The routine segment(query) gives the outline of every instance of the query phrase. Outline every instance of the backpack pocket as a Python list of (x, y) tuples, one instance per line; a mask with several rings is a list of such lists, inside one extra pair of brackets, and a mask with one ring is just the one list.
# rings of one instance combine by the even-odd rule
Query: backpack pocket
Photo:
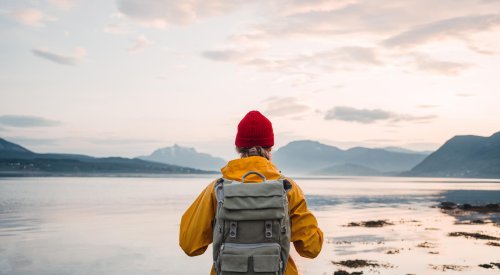
[(263, 220), (282, 219), (285, 215), (285, 211), (289, 211), (285, 207), (283, 185), (278, 183), (264, 183), (260, 184), (244, 184), (224, 185), (224, 200), (219, 215), (220, 218), (226, 220), (240, 221), (245, 220)]
[(222, 274), (239, 273), (247, 273), (248, 271), (248, 256), (240, 255), (222, 254), (221, 257), (221, 268)]
[(252, 257), (253, 261), (253, 268), (254, 272), (261, 274), (265, 273), (268, 274), (276, 274), (280, 269), (280, 257), (277, 255), (255, 255)]
[(225, 243), (221, 250), (220, 259), (220, 270), (222, 275), (238, 275), (247, 274), (262, 275), (281, 274), (282, 266), (281, 268), (282, 262), (280, 256), (281, 248), (279, 244), (275, 243), (242, 244), (230, 243)]

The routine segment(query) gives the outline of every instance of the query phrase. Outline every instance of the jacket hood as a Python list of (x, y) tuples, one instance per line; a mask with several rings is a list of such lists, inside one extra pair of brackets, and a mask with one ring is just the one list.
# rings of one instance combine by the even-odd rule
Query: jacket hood
[[(281, 174), (274, 164), (265, 158), (258, 156), (250, 156), (252, 157), (247, 157), (233, 160), (229, 161), (226, 166), (221, 169), (222, 175), (225, 178), (231, 180), (241, 181), (242, 176), (248, 172), (251, 171), (259, 172), (265, 176), (267, 180), (275, 180), (280, 178)], [(245, 182), (261, 182), (262, 180), (258, 175), (252, 174), (245, 178)]]

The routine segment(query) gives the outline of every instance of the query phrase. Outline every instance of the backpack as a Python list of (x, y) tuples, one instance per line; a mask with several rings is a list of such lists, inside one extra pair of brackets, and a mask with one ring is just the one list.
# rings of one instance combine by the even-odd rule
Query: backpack
[[(213, 228), (213, 253), (214, 265), (217, 275), (236, 275), (251, 274), (260, 275), (273, 274), (280, 275), (284, 274), (290, 249), (290, 224), (287, 193), (293, 185), (283, 177), (277, 180), (267, 181), (263, 174), (251, 171), (243, 175), (241, 182), (229, 180), (222, 178), (217, 181), (214, 188), (217, 201), (217, 208)], [(245, 178), (251, 174), (256, 174), (263, 179), (263, 183), (245, 183)]]

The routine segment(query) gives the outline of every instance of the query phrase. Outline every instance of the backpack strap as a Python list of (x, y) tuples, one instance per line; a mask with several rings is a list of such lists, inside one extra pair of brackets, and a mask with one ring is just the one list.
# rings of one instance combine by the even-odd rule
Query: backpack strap
[(214, 186), (215, 193), (216, 199), (218, 203), (222, 202), (224, 199), (223, 185), (224, 181), (227, 181), (223, 178), (219, 178), (216, 182)]
[(281, 180), (283, 183), (283, 185), (285, 192), (289, 193), (288, 192), (292, 189), (293, 185), (290, 182), (287, 177), (282, 174), (281, 173), (279, 180)]
[[(224, 178), (219, 178), (216, 182), (214, 186), (214, 191), (217, 203), (217, 209), (216, 216), (213, 221), (213, 227), (215, 227), (217, 218), (218, 212), (222, 206), (222, 204), (224, 200), (224, 195), (223, 184), (225, 180)], [(218, 230), (221, 234), (223, 231), (223, 227), (219, 222)]]

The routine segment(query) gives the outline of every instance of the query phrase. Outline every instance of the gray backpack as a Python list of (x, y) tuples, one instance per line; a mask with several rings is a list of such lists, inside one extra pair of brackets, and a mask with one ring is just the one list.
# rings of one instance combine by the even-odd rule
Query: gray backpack
[[(218, 203), (213, 228), (213, 256), (216, 275), (233, 275), (252, 274), (260, 275), (273, 274), (282, 275), (285, 271), (290, 248), (290, 224), (287, 193), (291, 188), (290, 182), (283, 178), (277, 180), (269, 181), (260, 173), (251, 171), (242, 176), (242, 182), (228, 180), (220, 178), (215, 185), (215, 192)], [(251, 174), (256, 174), (263, 178), (263, 183), (245, 183), (245, 177)]]

